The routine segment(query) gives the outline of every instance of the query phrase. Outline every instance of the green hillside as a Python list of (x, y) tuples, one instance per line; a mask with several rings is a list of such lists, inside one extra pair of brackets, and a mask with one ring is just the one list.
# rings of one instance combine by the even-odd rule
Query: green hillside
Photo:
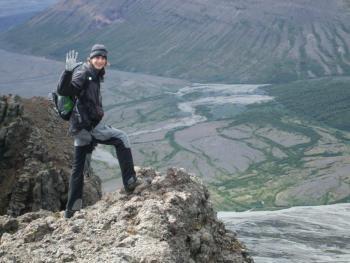
[(292, 112), (296, 113), (300, 117), (320, 122), (334, 128), (350, 131), (350, 77), (344, 77), (342, 78), (326, 78), (304, 81), (299, 81), (286, 84), (270, 86), (264, 89), (271, 95), (275, 97), (277, 101)]

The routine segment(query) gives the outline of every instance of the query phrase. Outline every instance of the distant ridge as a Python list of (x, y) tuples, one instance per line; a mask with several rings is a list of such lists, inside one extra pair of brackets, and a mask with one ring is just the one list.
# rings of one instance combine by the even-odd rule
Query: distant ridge
[(91, 1), (87, 0), (62, 0), (49, 10), (33, 18), (25, 24), (15, 28), (0, 37), (1, 47), (22, 52), (59, 58), (70, 48), (77, 48), (85, 57), (93, 42), (103, 42), (110, 50), (110, 59), (112, 66), (122, 70), (133, 71), (180, 78), (201, 82), (238, 82), (271, 83), (334, 75), (348, 75), (350, 71), (350, 53), (348, 48), (350, 44), (350, 1), (304, 0), (285, 1), (269, 0), (237, 0), (233, 1), (221, 0), (214, 1), (204, 0), (150, 0), (146, 1), (122, 0)]

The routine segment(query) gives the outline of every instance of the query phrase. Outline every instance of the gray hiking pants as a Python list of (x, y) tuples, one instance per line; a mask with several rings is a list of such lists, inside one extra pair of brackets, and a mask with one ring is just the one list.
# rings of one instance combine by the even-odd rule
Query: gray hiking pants
[(104, 124), (100, 123), (92, 131), (82, 130), (74, 137), (74, 157), (71, 177), (70, 179), (67, 206), (66, 210), (80, 210), (82, 206), (82, 199), (84, 179), (84, 166), (87, 168), (86, 162), (90, 162), (92, 152), (95, 144), (114, 145), (121, 170), (124, 187), (130, 178), (135, 176), (134, 165), (128, 137), (125, 132)]

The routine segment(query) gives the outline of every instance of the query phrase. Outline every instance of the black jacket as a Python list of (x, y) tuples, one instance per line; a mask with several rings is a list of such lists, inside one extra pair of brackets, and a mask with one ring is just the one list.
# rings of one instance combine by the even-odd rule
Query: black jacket
[(104, 69), (99, 71), (95, 69), (88, 63), (85, 63), (73, 72), (65, 71), (62, 74), (58, 84), (57, 91), (58, 94), (64, 96), (71, 96), (77, 99), (70, 119), (70, 132), (72, 135), (77, 134), (80, 130), (85, 129), (89, 131), (93, 129), (101, 120), (104, 114), (102, 104), (102, 99), (100, 89), (100, 83), (103, 78)]

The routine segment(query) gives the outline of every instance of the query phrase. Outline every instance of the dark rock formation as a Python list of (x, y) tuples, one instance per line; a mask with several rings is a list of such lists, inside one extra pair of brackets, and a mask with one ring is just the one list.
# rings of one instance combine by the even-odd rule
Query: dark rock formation
[(253, 262), (243, 246), (236, 238), (236, 234), (225, 229), (224, 224), (218, 220), (209, 199), (209, 193), (198, 177), (188, 174), (184, 170), (168, 169), (167, 175), (161, 175), (150, 169), (141, 169), (137, 175), (142, 183), (136, 188), (133, 194), (127, 194), (122, 190), (107, 195), (94, 205), (80, 211), (68, 220), (63, 218), (63, 212), (57, 213), (43, 211), (32, 213), (28, 213), (15, 219), (8, 216), (0, 217), (0, 256), (4, 262), (71, 262), (180, 262), (186, 263), (203, 262)]
[[(67, 199), (68, 182), (72, 157), (72, 139), (66, 135), (67, 128), (66, 124), (58, 118), (47, 100), (40, 98), (25, 100), (15, 96), (2, 96), (0, 100), (0, 214), (9, 214), (15, 216), (28, 212), (43, 209), (54, 211), (63, 210)], [(86, 205), (91, 205), (101, 198), (101, 186), (99, 178), (92, 173), (85, 181), (84, 198)]]

